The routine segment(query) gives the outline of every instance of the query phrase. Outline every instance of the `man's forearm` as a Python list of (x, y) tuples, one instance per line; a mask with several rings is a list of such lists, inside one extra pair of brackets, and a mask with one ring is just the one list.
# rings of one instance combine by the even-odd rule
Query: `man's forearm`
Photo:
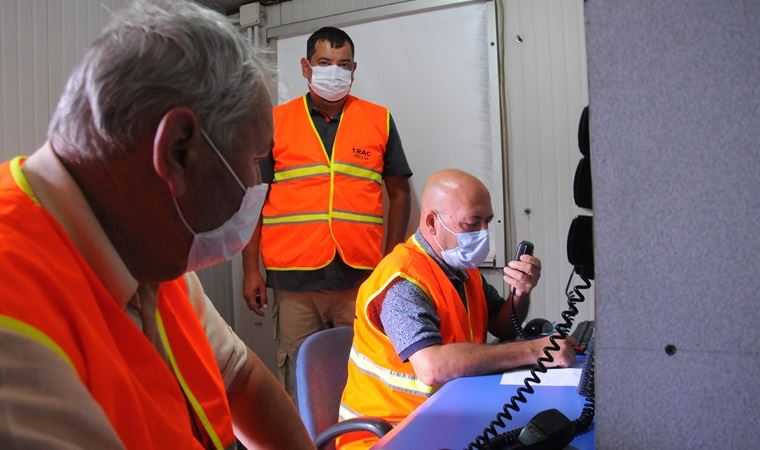
[(411, 205), (411, 197), (408, 184), (408, 180), (404, 178), (403, 180), (386, 181), (386, 185), (389, 198), (388, 213), (388, 217), (386, 229), (386, 237), (385, 254), (387, 254), (398, 244), (404, 241), (406, 237), (406, 231), (409, 220)]
[(396, 245), (403, 242), (406, 236), (405, 235), (409, 217), (409, 213), (404, 214), (404, 211), (391, 208), (389, 211), (387, 231), (386, 232), (386, 242), (384, 254), (388, 254)]
[(229, 389), (228, 394), (236, 435), (247, 448), (288, 449), (314, 449), (313, 445), (292, 401), (285, 391), (257, 356), (249, 348), (247, 364), (236, 377)]
[(0, 427), (0, 448), (93, 448), (124, 449), (124, 444), (101, 407), (79, 378), (75, 369), (58, 354), (34, 339), (0, 327)]
[(441, 385), (456, 377), (478, 375), (497, 372), (533, 364), (539, 356), (543, 341), (539, 340), (495, 344), (458, 343), (432, 346), (421, 350), (411, 356), (410, 360), (417, 374), (423, 382), (429, 385)]
[(530, 294), (525, 294), (519, 299), (515, 299), (515, 313), (518, 318), (520, 322), (524, 321), (527, 316), (529, 308), (530, 302)]
[(243, 248), (242, 255), (243, 273), (249, 273), (254, 272), (259, 270), (259, 252), (260, 246), (261, 224), (261, 218), (258, 224), (254, 230), (253, 234), (248, 244)]

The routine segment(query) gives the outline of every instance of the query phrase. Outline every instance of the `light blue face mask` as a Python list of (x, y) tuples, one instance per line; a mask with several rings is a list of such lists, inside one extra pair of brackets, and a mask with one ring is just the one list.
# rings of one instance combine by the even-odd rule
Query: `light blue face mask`
[(474, 268), (481, 264), (487, 258), (489, 251), (489, 234), (487, 229), (470, 232), (461, 232), (457, 233), (448, 228), (438, 213), (435, 212), (442, 226), (456, 237), (458, 245), (453, 248), (444, 250), (434, 235), (433, 237), (441, 252), (442, 259), (453, 269), (462, 270)]
[(195, 271), (231, 259), (247, 245), (258, 222), (260, 212), (267, 193), (268, 185), (263, 183), (255, 186), (246, 188), (237, 176), (226, 160), (204, 131), (200, 130), (203, 136), (228, 170), (244, 193), (239, 209), (226, 221), (222, 225), (215, 229), (197, 233), (188, 224), (175, 199), (174, 204), (184, 225), (194, 236), (188, 256), (187, 265), (187, 271)]

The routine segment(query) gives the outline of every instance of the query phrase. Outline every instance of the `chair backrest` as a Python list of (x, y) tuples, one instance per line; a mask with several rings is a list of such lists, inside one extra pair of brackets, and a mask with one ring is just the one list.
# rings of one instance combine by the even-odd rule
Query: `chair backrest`
[(349, 327), (336, 327), (315, 333), (307, 338), (300, 347), (296, 359), (296, 384), (297, 404), (299, 412), (308, 432), (313, 440), (323, 431), (337, 422), (340, 400), (347, 378), (347, 365), (353, 337), (353, 329)]

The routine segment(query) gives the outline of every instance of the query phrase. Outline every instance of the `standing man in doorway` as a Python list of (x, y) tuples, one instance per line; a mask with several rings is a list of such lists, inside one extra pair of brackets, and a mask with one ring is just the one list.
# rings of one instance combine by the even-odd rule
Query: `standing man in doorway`
[[(354, 44), (345, 31), (332, 27), (324, 27), (308, 38), (306, 57), (301, 59), (302, 74), (308, 82), (309, 92), (276, 108), (274, 112), (274, 145), (270, 159), (262, 161), (262, 179), (271, 185), (264, 208), (262, 224), (243, 253), (244, 279), (243, 294), (251, 310), (262, 317), (268, 304), (266, 287), (271, 287), (274, 293), (272, 310), (279, 376), (289, 393), (294, 394), (294, 359), (299, 346), (310, 334), (335, 326), (352, 326), (357, 289), (384, 255), (404, 239), (410, 212), (410, 191), (408, 179), (411, 174), (395, 124), (386, 108), (349, 95), (357, 65), (354, 59)], [(387, 224), (383, 219), (383, 185), (388, 195)], [(259, 270), (259, 247), (267, 277), (266, 286)]]

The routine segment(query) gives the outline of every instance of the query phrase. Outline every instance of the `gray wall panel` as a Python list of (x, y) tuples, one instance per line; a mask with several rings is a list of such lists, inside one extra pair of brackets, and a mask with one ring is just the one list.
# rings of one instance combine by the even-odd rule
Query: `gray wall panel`
[[(721, 353), (698, 351), (680, 351), (671, 358), (660, 350), (645, 350), (627, 349), (624, 364), (608, 358), (596, 359), (597, 375), (595, 379), (597, 392), (596, 432), (597, 448), (622, 450), (633, 449), (739, 449), (756, 448), (756, 438), (751, 430), (755, 429), (757, 419), (756, 396), (750, 393), (757, 392), (756, 362), (739, 358), (733, 353)], [(600, 395), (613, 390), (619, 393), (613, 398)], [(722, 382), (728, 371), (731, 379), (730, 383)], [(626, 380), (627, 386), (621, 387), (620, 380)]]
[[(747, 1), (634, 2), (589, 0), (586, 5), (595, 225), (598, 372), (597, 401), (599, 407), (597, 437), (599, 448), (756, 448), (755, 437), (747, 430), (759, 411), (747, 401), (760, 395), (760, 383), (750, 375), (760, 370), (757, 345), (760, 337), (756, 324), (760, 279), (757, 274), (760, 245), (760, 121), (760, 3)], [(666, 356), (663, 348), (672, 343), (678, 350), (674, 356)]]

